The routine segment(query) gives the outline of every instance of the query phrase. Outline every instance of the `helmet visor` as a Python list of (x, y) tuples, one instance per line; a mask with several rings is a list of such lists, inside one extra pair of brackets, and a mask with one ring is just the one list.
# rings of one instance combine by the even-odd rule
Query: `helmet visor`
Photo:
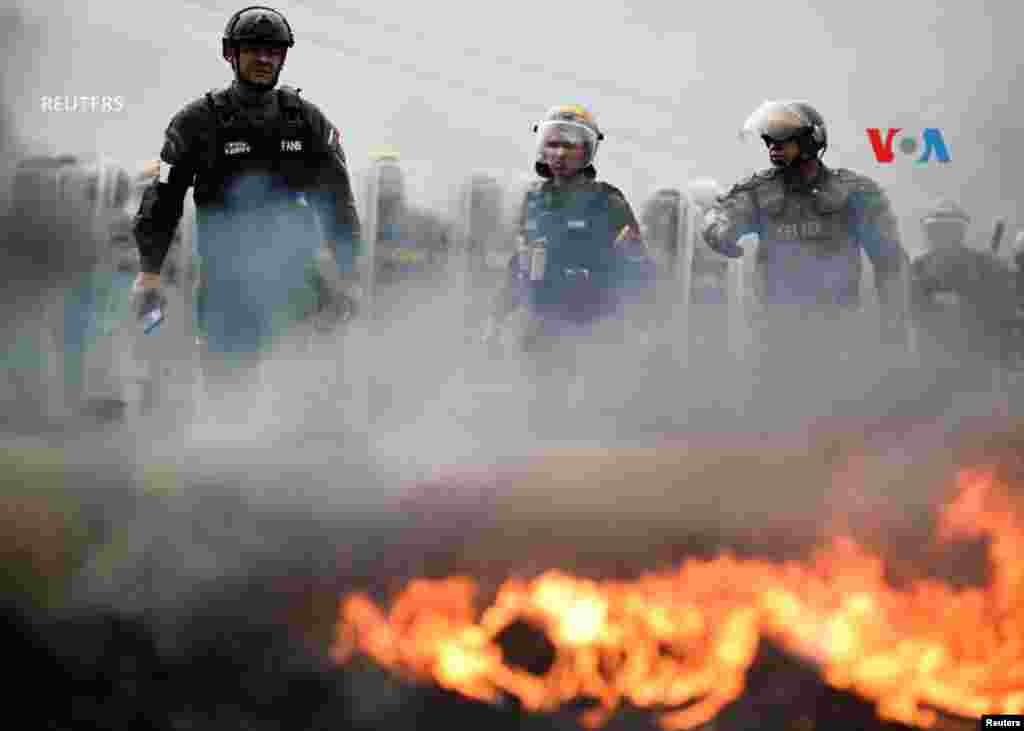
[(780, 142), (784, 142), (794, 138), (802, 132), (813, 127), (813, 122), (796, 106), (789, 102), (779, 101), (772, 101), (764, 103), (748, 117), (741, 130), (740, 134), (741, 138)]
[(583, 147), (583, 165), (589, 165), (593, 160), (598, 144), (598, 137), (595, 130), (579, 122), (559, 120), (544, 121), (538, 125), (536, 141), (538, 159), (543, 161), (546, 150), (559, 147)]

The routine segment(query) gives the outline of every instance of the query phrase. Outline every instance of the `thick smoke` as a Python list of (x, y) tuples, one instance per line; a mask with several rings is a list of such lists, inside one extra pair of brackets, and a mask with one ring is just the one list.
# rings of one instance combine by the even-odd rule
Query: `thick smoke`
[[(187, 332), (184, 296), (172, 287), (168, 321), (144, 345), (158, 352), (165, 409), (112, 426), (49, 419), (43, 430), (48, 381), (4, 376), (3, 388), (19, 397), (19, 409), (6, 412), (20, 432), (1, 471), (9, 518), (3, 532), (9, 594), (31, 618), (17, 634), (40, 639), (25, 653), (50, 660), (43, 683), (70, 667), (69, 706), (53, 712), (59, 723), (91, 718), (97, 726), (209, 727), (342, 726), (341, 718), (372, 727), (401, 727), (425, 701), (364, 669), (340, 680), (326, 661), (339, 594), (348, 589), (394, 590), (407, 578), (466, 570), (492, 584), (508, 575), (558, 567), (605, 575), (637, 571), (727, 547), (776, 556), (801, 556), (824, 536), (848, 530), (917, 570), (934, 558), (919, 553), (957, 464), (1020, 451), (1009, 425), (983, 421), (1019, 405), (1019, 388), (989, 363), (942, 369), (877, 345), (871, 312), (855, 323), (807, 322), (760, 337), (752, 330), (729, 349), (722, 312), (691, 311), (691, 330), (703, 339), (687, 341), (680, 307), (659, 327), (597, 331), (543, 359), (482, 348), (476, 327), (489, 291), (465, 292), (454, 282), (408, 287), (376, 322), (358, 321), (331, 336), (305, 329), (286, 341), (259, 369), (238, 377), (233, 394), (212, 405), (196, 396), (196, 353)], [(51, 307), (89, 258), (77, 223), (42, 207), (3, 220), (4, 347), (46, 332)], [(39, 29), (13, 10), (1, 17), (5, 47), (18, 49), (0, 73), (0, 132), (6, 194), (14, 160), (43, 152), (19, 140), (8, 92), (31, 71), (25, 38), (43, 39)], [(118, 697), (103, 709), (77, 683)], [(1002, 167), (998, 182), (1006, 189), (1018, 180)], [(701, 134), (731, 126), (714, 119)], [(334, 80), (333, 58), (319, 70)], [(918, 201), (917, 190), (896, 197)]]

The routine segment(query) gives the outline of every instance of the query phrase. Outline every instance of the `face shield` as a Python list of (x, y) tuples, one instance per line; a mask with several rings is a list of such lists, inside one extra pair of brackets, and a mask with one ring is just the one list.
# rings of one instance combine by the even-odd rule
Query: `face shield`
[(772, 142), (785, 142), (796, 138), (802, 133), (812, 130), (814, 122), (806, 116), (802, 109), (791, 101), (770, 101), (764, 103), (748, 117), (740, 132), (741, 140), (755, 140), (768, 144)]
[(954, 248), (960, 246), (965, 240), (968, 227), (968, 220), (959, 217), (945, 216), (926, 216), (921, 222), (925, 235), (927, 247), (931, 250), (941, 250)]
[(580, 162), (580, 167), (585, 167), (593, 163), (599, 142), (597, 131), (581, 122), (562, 120), (551, 120), (540, 123), (537, 128), (536, 137), (536, 153), (538, 162), (547, 162), (549, 156), (554, 156), (562, 149), (575, 149), (582, 145), (582, 158)]

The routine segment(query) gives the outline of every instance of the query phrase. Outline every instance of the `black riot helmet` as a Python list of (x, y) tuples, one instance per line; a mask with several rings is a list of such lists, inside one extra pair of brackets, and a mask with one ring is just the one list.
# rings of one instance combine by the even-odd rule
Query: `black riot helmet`
[[(294, 36), (290, 26), (284, 16), (277, 10), (263, 6), (249, 6), (235, 13), (228, 21), (222, 39), (222, 53), (225, 58), (230, 60), (235, 71), (236, 79), (240, 80), (238, 74), (238, 55), (240, 44), (251, 44), (289, 48), (294, 47)], [(277, 84), (276, 75), (269, 87)]]

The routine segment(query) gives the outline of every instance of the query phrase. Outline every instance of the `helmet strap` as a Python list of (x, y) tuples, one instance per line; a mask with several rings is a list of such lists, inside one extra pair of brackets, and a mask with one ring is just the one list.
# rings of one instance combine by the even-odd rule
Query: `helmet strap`
[(815, 160), (819, 158), (819, 154), (824, 150), (813, 138), (813, 132), (808, 131), (801, 134), (798, 139), (798, 143), (800, 147), (800, 153), (799, 161), (808, 160)]

